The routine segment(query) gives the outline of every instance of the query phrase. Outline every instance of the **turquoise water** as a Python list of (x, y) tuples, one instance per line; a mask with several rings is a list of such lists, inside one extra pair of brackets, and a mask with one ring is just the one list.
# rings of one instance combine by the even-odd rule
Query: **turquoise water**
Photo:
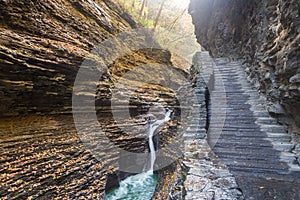
[(148, 136), (149, 140), (150, 158), (150, 169), (146, 172), (138, 174), (134, 176), (131, 176), (120, 182), (120, 186), (107, 194), (105, 200), (150, 200), (154, 193), (156, 187), (157, 181), (157, 176), (153, 173), (154, 163), (156, 159), (156, 154), (153, 140), (154, 132), (165, 122), (171, 119), (170, 117), (172, 112), (171, 110), (166, 110), (164, 119), (158, 120), (151, 124), (149, 124), (149, 132)]
[(154, 193), (156, 187), (157, 181), (157, 176), (150, 171), (132, 176), (129, 177), (120, 182), (120, 186), (109, 193), (106, 196), (105, 200), (150, 200), (152, 197)]

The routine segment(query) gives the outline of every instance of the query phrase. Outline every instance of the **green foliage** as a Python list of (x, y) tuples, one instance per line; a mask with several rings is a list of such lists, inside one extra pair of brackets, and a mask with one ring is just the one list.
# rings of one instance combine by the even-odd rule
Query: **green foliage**
[[(201, 50), (201, 46), (197, 43), (196, 38), (194, 34), (194, 28), (191, 17), (188, 13), (188, 1), (172, 0), (150, 0), (146, 3), (144, 8), (142, 8), (143, 0), (117, 0), (123, 8), (125, 12), (129, 13), (134, 19), (136, 21), (142, 25), (147, 28), (155, 28), (155, 39), (159, 42), (161, 46), (169, 50), (178, 54), (185, 57), (185, 59), (191, 60), (195, 52)], [(154, 22), (158, 17), (158, 22), (156, 27), (154, 27)], [(163, 4), (162, 12), (158, 15), (160, 9)]]
[(145, 27), (149, 28), (153, 28), (153, 24), (154, 22), (153, 18), (148, 18), (149, 13), (148, 8), (147, 6), (144, 7), (141, 18), (140, 15), (140, 14), (142, 7), (142, 0), (117, 0), (119, 4), (123, 7), (124, 11), (128, 13), (132, 16), (135, 21), (141, 24)]

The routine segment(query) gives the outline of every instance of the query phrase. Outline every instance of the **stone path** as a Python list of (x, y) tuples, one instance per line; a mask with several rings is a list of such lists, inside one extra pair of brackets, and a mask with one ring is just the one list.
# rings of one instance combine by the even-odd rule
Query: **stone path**
[[(211, 92), (210, 127), (208, 135), (208, 141), (214, 151), (224, 164), (228, 166), (230, 171), (234, 176), (246, 199), (300, 199), (300, 168), (297, 156), (293, 151), (295, 146), (290, 135), (287, 134), (287, 128), (278, 124), (274, 118), (270, 117), (265, 105), (266, 103), (263, 97), (259, 95), (255, 88), (254, 90), (246, 79), (245, 74), (239, 62), (229, 62), (225, 59), (217, 59), (214, 69), (215, 88)], [(221, 91), (222, 84), (226, 92), (226, 104), (220, 104), (224, 99), (224, 95)], [(222, 133), (220, 137), (214, 133), (222, 128)], [(225, 121), (222, 117), (225, 111), (226, 118)]]
[[(199, 102), (193, 105), (194, 109), (190, 116), (188, 132), (184, 134), (185, 147), (184, 164), (189, 167), (184, 185), (186, 190), (185, 199), (221, 199), (226, 200), (239, 199), (262, 200), (266, 199), (295, 200), (300, 199), (300, 175), (299, 154), (296, 154), (295, 145), (285, 126), (278, 124), (276, 119), (272, 118), (266, 110), (266, 102), (263, 96), (256, 91), (247, 80), (244, 70), (239, 62), (230, 62), (226, 59), (218, 59), (213, 62), (207, 52), (201, 52), (195, 57), (192, 71), (194, 82), (196, 82), (195, 92)], [(205, 107), (204, 79), (210, 92), (209, 113), (208, 119)], [(209, 123), (209, 130), (205, 130), (207, 119)], [(197, 76), (195, 71), (205, 72)]]
[[(205, 98), (205, 90), (206, 86), (205, 81), (207, 82), (211, 78), (212, 72), (213, 64), (212, 60), (207, 53), (202, 53), (197, 55), (196, 59), (194, 61), (193, 77), (199, 77), (193, 82), (196, 82), (195, 92), (196, 100), (193, 106), (192, 112), (188, 120), (188, 125), (187, 132), (183, 134), (185, 147), (184, 159), (183, 164), (189, 168), (184, 183), (184, 187), (186, 191), (185, 200), (221, 199), (225, 200), (244, 199), (243, 195), (239, 188), (233, 175), (229, 171), (226, 165), (220, 162), (220, 161), (212, 151), (206, 139), (206, 132), (207, 112)], [(207, 72), (200, 77), (196, 73), (203, 70)]]

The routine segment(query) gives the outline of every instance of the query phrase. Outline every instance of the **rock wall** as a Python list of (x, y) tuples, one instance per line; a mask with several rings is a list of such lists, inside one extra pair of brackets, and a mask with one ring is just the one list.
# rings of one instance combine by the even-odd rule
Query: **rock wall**
[[(105, 46), (96, 53), (90, 51), (106, 39), (114, 35), (128, 31), (139, 26), (125, 13), (108, 0), (64, 0), (42, 1), (0, 0), (0, 112), (0, 125), (4, 119), (8, 121), (3, 127), (1, 134), (8, 137), (8, 141), (17, 141), (25, 135), (31, 135), (29, 144), (39, 142), (34, 139), (35, 135), (39, 135), (47, 141), (45, 134), (39, 126), (31, 126), (30, 121), (40, 119), (39, 115), (28, 118), (32, 114), (43, 114), (47, 117), (52, 114), (72, 113), (72, 93), (75, 88), (75, 95), (92, 96), (93, 103), (96, 107), (99, 124), (94, 127), (86, 123), (83, 129), (87, 133), (80, 138), (71, 115), (58, 115), (56, 122), (62, 122), (57, 129), (51, 130), (51, 123), (47, 123), (48, 117), (43, 122), (42, 127), (50, 126), (45, 132), (54, 133), (53, 145), (42, 147), (38, 145), (33, 148), (24, 141), (21, 151), (16, 151), (17, 145), (9, 145), (3, 153), (7, 162), (3, 168), (5, 174), (0, 180), (5, 183), (5, 187), (1, 194), (8, 199), (13, 199), (21, 196), (31, 198), (46, 196), (61, 198), (103, 198), (105, 187), (111, 188), (106, 179), (118, 169), (109, 166), (117, 162), (125, 162), (134, 163), (142, 170), (147, 158), (130, 160), (125, 156), (113, 151), (113, 147), (118, 147), (131, 152), (139, 153), (148, 152), (148, 140), (145, 136), (147, 120), (147, 113), (152, 105), (164, 102), (160, 105), (173, 109), (174, 113), (170, 122), (164, 126), (157, 136), (157, 141), (156, 147), (161, 149), (175, 138), (179, 112), (178, 101), (174, 92), (167, 87), (168, 85), (179, 86), (177, 76), (187, 76), (187, 72), (172, 66), (170, 52), (163, 50), (152, 50), (146, 42), (157, 45), (151, 36), (127, 38), (124, 43), (121, 38), (112, 46)], [(130, 45), (136, 45), (142, 48), (127, 53), (113, 60), (96, 83), (88, 80), (78, 90), (73, 86), (79, 68), (85, 60), (87, 65), (97, 63), (97, 67), (105, 63), (100, 54), (108, 54), (108, 48), (121, 52)], [(67, 148), (57, 151), (71, 155), (63, 161), (71, 164), (67, 170), (61, 170), (59, 160), (55, 155), (47, 160), (30, 155), (40, 151), (45, 152), (69, 138), (67, 130), (71, 132), (73, 138), (67, 145), (79, 144), (76, 150)], [(24, 173), (18, 169), (16, 173), (13, 167), (18, 167), (21, 157), (29, 161), (27, 167), (43, 166), (44, 162), (58, 163), (59, 176), (50, 179), (51, 187), (48, 188), (48, 174), (53, 172), (47, 168), (39, 168), (35, 171), (31, 170)], [(85, 141), (99, 141), (90, 145), (90, 150), (100, 148), (100, 159), (91, 158), (94, 154), (84, 158), (75, 151), (86, 153)], [(157, 156), (156, 166), (160, 167), (162, 160), (174, 160), (174, 149), (167, 147), (162, 156)], [(117, 82), (125, 83), (120, 85), (116, 92), (119, 98), (113, 113), (111, 106), (112, 92), (116, 87)], [(106, 137), (111, 141), (110, 147), (105, 149), (108, 153), (102, 151), (104, 140), (99, 139)], [(129, 109), (129, 116), (117, 122), (114, 117), (123, 114), (125, 109)], [(85, 93), (90, 84), (98, 85), (95, 94)], [(169, 169), (159, 171), (160, 182), (166, 182), (165, 175)], [(102, 131), (98, 135), (90, 134), (98, 139), (88, 138), (90, 132), (95, 132), (100, 124)], [(19, 127), (20, 115), (24, 115), (25, 124), (20, 130), (13, 127)], [(153, 68), (148, 72), (141, 67), (150, 63)], [(162, 65), (171, 71), (163, 71), (152, 66)], [(46, 176), (47, 181), (41, 180), (41, 185), (35, 186), (40, 177)], [(158, 84), (145, 84), (145, 80), (155, 80)], [(63, 180), (72, 180), (72, 188)], [(78, 175), (73, 171), (82, 171), (82, 176)], [(98, 174), (96, 180), (89, 180), (95, 177), (94, 173)], [(92, 167), (80, 168), (87, 165), (91, 163)], [(80, 118), (84, 118), (86, 113), (82, 112)], [(10, 184), (17, 179), (20, 180), (15, 184)], [(91, 189), (96, 183), (98, 189)], [(113, 57), (114, 53), (103, 56)], [(141, 78), (143, 71), (148, 73)], [(80, 179), (89, 181), (76, 181)], [(56, 119), (56, 115), (50, 116)], [(83, 188), (88, 189), (83, 192)], [(127, 41), (128, 46), (124, 45)]]
[(266, 0), (260, 1), (256, 0), (252, 1), (242, 0), (213, 0), (209, 1), (205, 0), (191, 0), (189, 11), (193, 18), (198, 42), (215, 57), (229, 57), (232, 59), (242, 59), (250, 80), (260, 92), (265, 93), (269, 104), (269, 112), (278, 115), (284, 114), (294, 120), (290, 123), (295, 123), (300, 127), (300, 49), (299, 45), (300, 41), (300, 2), (297, 0), (283, 1), (285, 0)]
[(109, 1), (103, 0), (87, 0), (83, 1), (73, 0), (36, 1), (6, 0), (1, 0), (0, 17), (0, 110), (0, 116), (8, 116), (40, 112), (55, 113), (71, 111), (71, 104), (72, 88), (77, 71), (84, 58), (94, 46), (114, 34), (137, 26), (128, 15), (122, 12), (113, 4)]

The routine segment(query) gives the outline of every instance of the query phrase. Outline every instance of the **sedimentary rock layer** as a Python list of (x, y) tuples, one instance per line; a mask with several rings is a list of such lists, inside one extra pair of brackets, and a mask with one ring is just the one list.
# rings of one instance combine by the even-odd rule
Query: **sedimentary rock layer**
[(195, 26), (195, 31), (199, 43), (215, 57), (229, 57), (233, 59), (242, 59), (244, 63), (245, 69), (249, 76), (248, 77), (261, 92), (265, 93), (269, 104), (269, 112), (280, 115), (284, 112), (293, 119), (299, 127), (300, 123), (300, 70), (299, 65), (300, 50), (299, 46), (300, 40), (300, 6), (298, 0), (293, 0), (289, 1), (279, 0), (275, 1), (271, 0), (256, 1), (238, 0), (230, 0), (226, 1), (220, 0), (192, 0), (190, 6), (190, 12), (193, 18), (193, 22)]
[[(117, 170), (112, 163), (119, 162), (119, 154), (115, 151), (116, 147), (129, 152), (140, 153), (148, 152), (147, 131), (145, 127), (147, 120), (145, 116), (151, 107), (157, 104), (158, 108), (167, 107), (174, 111), (172, 118), (156, 136), (156, 148), (162, 148), (174, 140), (178, 123), (177, 118), (181, 112), (176, 94), (181, 88), (179, 79), (187, 76), (184, 71), (173, 67), (170, 61), (171, 56), (169, 52), (161, 49), (153, 50), (148, 45), (158, 46), (148, 34), (137, 37), (124, 37), (108, 45), (97, 46), (111, 37), (132, 30), (137, 26), (130, 16), (107, 0), (88, 0), (20, 1), (0, 0), (0, 117), (10, 117), (1, 119), (1, 158), (3, 165), (1, 180), (4, 184), (0, 194), (6, 199), (29, 198), (103, 198), (107, 178)], [(86, 134), (80, 135), (74, 125), (72, 116), (68, 115), (72, 110), (72, 101), (73, 85), (79, 69), (84, 62), (86, 66), (96, 64), (103, 72), (96, 82), (88, 81), (76, 89), (75, 96), (92, 97), (97, 116), (96, 126), (90, 126), (87, 122), (80, 127)], [(167, 148), (157, 160), (156, 168), (167, 159), (175, 161), (173, 148)], [(115, 58), (106, 66), (102, 65), (106, 61), (103, 57), (110, 58), (131, 45), (140, 47)], [(133, 166), (139, 166), (141, 171), (146, 159), (145, 155), (143, 160), (127, 160)], [(88, 86), (95, 84), (97, 89), (91, 93), (86, 93)], [(81, 119), (88, 116), (84, 113), (86, 102), (82, 102)], [(130, 114), (117, 121), (116, 117), (128, 112)], [(160, 181), (164, 180), (164, 175), (160, 175)], [(112, 107), (112, 97), (116, 98)], [(44, 114), (44, 118), (35, 114)], [(87, 147), (85, 141), (91, 141)], [(97, 47), (97, 51), (90, 51)], [(107, 146), (107, 140), (111, 141)], [(98, 131), (100, 126), (102, 132)], [(93, 154), (97, 150), (97, 155)]]
[(70, 111), (71, 109), (71, 102), (72, 88), (76, 75), (78, 69), (83, 60), (96, 45), (112, 35), (132, 28), (136, 26), (129, 16), (124, 13), (109, 1), (94, 1), (90, 0), (84, 1), (70, 0), (66, 1), (62, 0), (48, 1), (11, 1), (1, 0), (0, 17), (0, 89), (0, 97), (1, 101), (0, 110), (0, 116), (9, 116), (37, 112), (52, 112), (56, 113)]

